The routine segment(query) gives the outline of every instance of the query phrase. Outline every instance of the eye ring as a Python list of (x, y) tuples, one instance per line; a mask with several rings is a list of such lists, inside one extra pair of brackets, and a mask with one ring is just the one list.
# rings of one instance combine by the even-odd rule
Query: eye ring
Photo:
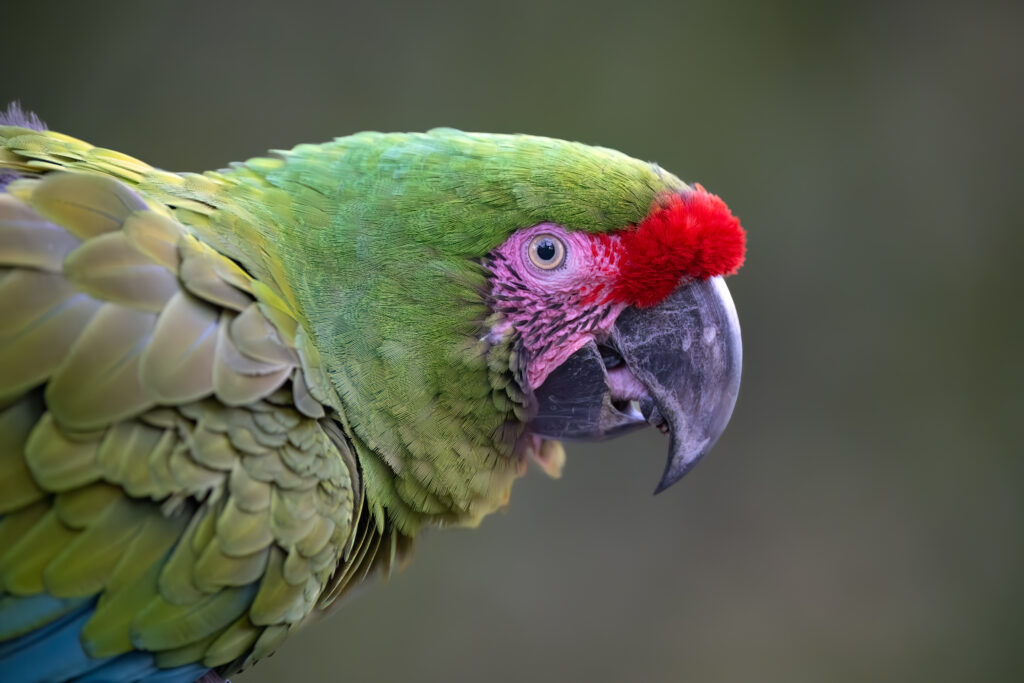
[(548, 233), (541, 233), (532, 238), (528, 246), (528, 253), (531, 263), (542, 270), (552, 270), (561, 266), (565, 261), (567, 250), (563, 241), (555, 235)]

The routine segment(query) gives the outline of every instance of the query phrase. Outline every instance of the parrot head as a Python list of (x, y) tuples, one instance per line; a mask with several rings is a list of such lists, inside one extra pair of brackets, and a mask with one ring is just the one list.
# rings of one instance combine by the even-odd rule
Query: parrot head
[(425, 519), (468, 526), (507, 501), (509, 487), (531, 457), (561, 453), (559, 441), (606, 439), (649, 424), (669, 435), (669, 458), (658, 491), (675, 482), (715, 444), (731, 415), (740, 379), (741, 345), (736, 312), (722, 278), (736, 271), (744, 259), (745, 233), (722, 199), (659, 168), (610, 149), (528, 135), (493, 135), (438, 129), (414, 134), (361, 133), (320, 145), (301, 145), (274, 158), (255, 159), (210, 177), (229, 188), (230, 200), (197, 227), (205, 239), (277, 289), (309, 336), (303, 360), (317, 399), (338, 409), (361, 462), (370, 501), (384, 501), (376, 512), (410, 531)]
[(742, 356), (738, 318), (722, 276), (736, 272), (744, 257), (744, 232), (723, 201), (698, 186), (658, 197), (647, 216), (637, 224), (602, 233), (572, 232), (557, 224), (543, 223), (517, 232), (491, 254), (488, 265), (491, 272), (493, 306), (503, 317), (491, 334), (514, 330), (526, 360), (525, 383), (532, 391), (534, 409), (527, 424), (529, 436), (573, 440), (606, 439), (650, 423), (670, 436), (669, 458), (657, 492), (679, 480), (716, 442), (731, 416), (739, 385)]

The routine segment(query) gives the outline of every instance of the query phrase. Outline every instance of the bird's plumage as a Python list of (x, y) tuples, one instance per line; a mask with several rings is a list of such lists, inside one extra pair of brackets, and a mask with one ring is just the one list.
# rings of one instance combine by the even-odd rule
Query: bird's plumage
[[(255, 657), (269, 650), (331, 590), (338, 593), (349, 578), (378, 562), (391, 563), (399, 545), (386, 522), (377, 527), (368, 517), (360, 473), (349, 444), (308, 391), (295, 344), (263, 313), (248, 276), (236, 265), (185, 234), (174, 220), (149, 209), (136, 193), (106, 177), (65, 174), (22, 183), (0, 198), (0, 260), (9, 270), (0, 282), (3, 311), (0, 353), (1, 457), (0, 536), (13, 539), (1, 546), (0, 573), (8, 599), (0, 611), (6, 617), (26, 609), (10, 602), (46, 594), (62, 602), (37, 603), (24, 624), (5, 617), (0, 639), (21, 635), (82, 600), (94, 603), (80, 640), (91, 660), (101, 660), (139, 649), (151, 652), (158, 667), (201, 660), (206, 667), (229, 664), (251, 650)], [(72, 668), (60, 672), (60, 678), (80, 673)]]
[(613, 151), (542, 138), (433, 131), (423, 134), (361, 134), (255, 159), (218, 172), (180, 175), (36, 126), (0, 125), (0, 167), (17, 176), (0, 195), (0, 666), (15, 679), (192, 680), (212, 668), (228, 672), (271, 652), (289, 632), (371, 573), (390, 570), (405, 554), (422, 523), (471, 525), (503, 503), (528, 454), (550, 454), (553, 447), (525, 430), (535, 406), (526, 376), (530, 360), (493, 300), (488, 257), (518, 230), (544, 222), (599, 235), (641, 224), (659, 198), (691, 189), (669, 173)]

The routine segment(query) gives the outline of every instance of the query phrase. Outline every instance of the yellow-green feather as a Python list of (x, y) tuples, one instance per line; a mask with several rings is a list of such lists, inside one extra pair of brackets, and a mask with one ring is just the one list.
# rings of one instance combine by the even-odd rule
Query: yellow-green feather
[[(108, 657), (138, 649), (154, 652), (161, 667), (201, 661), (210, 666), (233, 666), (270, 652), (287, 632), (311, 613), (351, 543), (362, 495), (360, 474), (345, 439), (329, 437), (319, 421), (328, 413), (312, 392), (295, 344), (297, 324), (282, 296), (271, 285), (255, 287), (245, 269), (200, 241), (172, 217), (175, 210), (126, 186), (156, 172), (140, 162), (56, 134), (0, 128), (0, 164), (44, 176), (15, 182), (0, 198), (0, 488), (0, 604), (32, 596), (98, 597), (96, 610), (83, 630), (82, 644), (93, 657)], [(259, 626), (249, 616), (260, 595), (276, 595), (274, 610), (258, 609)], [(43, 623), (28, 622), (0, 632), (2, 640)], [(71, 600), (49, 613), (51, 619), (81, 603)], [(277, 572), (267, 570), (270, 557), (282, 557)]]

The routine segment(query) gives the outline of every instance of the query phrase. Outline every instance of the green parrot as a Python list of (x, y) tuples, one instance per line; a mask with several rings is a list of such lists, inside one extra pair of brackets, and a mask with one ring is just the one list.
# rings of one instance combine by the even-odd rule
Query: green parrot
[(741, 348), (737, 315), (722, 277), (737, 271), (745, 255), (745, 233), (722, 199), (657, 167), (612, 150), (534, 136), (478, 134), (445, 129), (409, 134), (362, 133), (255, 158), (219, 171), (176, 174), (47, 129), (37, 118), (13, 106), (0, 120), (0, 670), (3, 681), (216, 681), (268, 655), (299, 625), (330, 609), (351, 586), (389, 572), (406, 557), (421, 526), (472, 526), (508, 501), (511, 485), (532, 460), (556, 474), (565, 456), (560, 441), (604, 439), (650, 424), (669, 435), (669, 457), (658, 491), (676, 481), (715, 444), (731, 415), (739, 387)]

